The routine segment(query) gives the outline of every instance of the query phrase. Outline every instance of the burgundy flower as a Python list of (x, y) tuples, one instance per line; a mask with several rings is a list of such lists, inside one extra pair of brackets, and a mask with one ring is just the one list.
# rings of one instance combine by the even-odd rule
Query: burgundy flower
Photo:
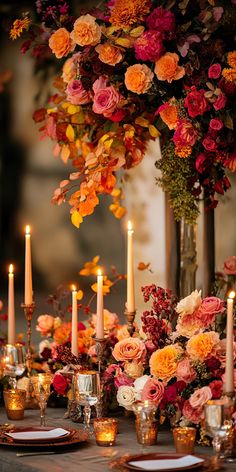
[(211, 65), (208, 70), (208, 77), (214, 79), (216, 79), (220, 77), (221, 71), (221, 65), (218, 63)]
[(154, 62), (160, 58), (164, 53), (165, 50), (163, 44), (162, 40), (163, 36), (159, 31), (151, 30), (153, 31), (146, 31), (140, 36), (138, 38), (134, 43), (135, 55), (138, 60), (145, 61), (150, 61)]
[(218, 118), (214, 118), (210, 120), (210, 124), (209, 125), (212, 130), (218, 131), (222, 129), (223, 125), (223, 123), (221, 119)]
[(58, 394), (63, 395), (66, 393), (67, 389), (68, 386), (67, 381), (63, 375), (59, 373), (56, 373), (53, 380), (53, 385), (54, 389)]
[(186, 382), (182, 381), (184, 380), (181, 380), (177, 381), (174, 385), (178, 393), (180, 393), (184, 390), (186, 386)]
[(190, 117), (194, 118), (199, 115), (202, 115), (208, 110), (209, 106), (207, 101), (204, 95), (205, 93), (204, 89), (197, 90), (195, 86), (192, 86), (190, 91), (186, 97), (184, 101), (184, 105), (187, 109)]
[(216, 150), (217, 146), (217, 145), (214, 139), (213, 140), (210, 136), (206, 136), (202, 142), (203, 145), (206, 150), (209, 151), (214, 152)]
[(220, 360), (214, 357), (212, 357), (210, 358), (205, 360), (205, 364), (210, 371), (215, 371), (219, 369), (221, 365), (220, 361), (218, 361)]
[(225, 94), (221, 93), (216, 100), (213, 105), (213, 106), (216, 111), (218, 111), (224, 108), (226, 104), (227, 100), (227, 96), (226, 98)]
[(165, 398), (167, 401), (168, 402), (175, 402), (177, 399), (177, 390), (175, 386), (176, 385), (171, 385), (167, 387), (165, 391)]
[(160, 7), (155, 8), (146, 19), (146, 23), (149, 29), (152, 29), (160, 31), (158, 32), (169, 33), (173, 33), (175, 30), (175, 17), (172, 11), (167, 10), (160, 6)]
[(210, 388), (212, 393), (212, 398), (214, 399), (218, 399), (222, 396), (223, 388), (223, 382), (220, 380), (213, 380), (209, 385)]
[(204, 173), (207, 167), (208, 161), (208, 160), (207, 156), (203, 153), (199, 154), (196, 160), (195, 165), (196, 168), (199, 173)]

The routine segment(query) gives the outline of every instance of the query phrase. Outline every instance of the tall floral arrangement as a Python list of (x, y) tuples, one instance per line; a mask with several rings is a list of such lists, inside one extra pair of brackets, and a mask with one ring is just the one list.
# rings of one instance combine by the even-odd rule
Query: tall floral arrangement
[(41, 138), (48, 137), (55, 141), (54, 155), (62, 159), (65, 164), (72, 163), (74, 169), (55, 191), (53, 202), (60, 204), (68, 199), (73, 224), (78, 227), (86, 216), (91, 214), (99, 203), (100, 194), (109, 194), (113, 200), (109, 208), (118, 219), (125, 214), (123, 199), (124, 171), (139, 164), (143, 159), (148, 141), (161, 136), (162, 158), (156, 164), (162, 173), (158, 183), (168, 192), (176, 219), (183, 217), (191, 223), (197, 218), (199, 200), (203, 195), (209, 209), (217, 205), (217, 194), (223, 194), (230, 186), (228, 171), (236, 172), (234, 123), (235, 119), (236, 66), (236, 52), (234, 48), (234, 28), (236, 17), (235, 0), (204, 0), (188, 1), (112, 0), (75, 18), (71, 14), (68, 2), (60, 0), (55, 1), (37, 0), (36, 5), (41, 24), (38, 30), (27, 16), (14, 22), (10, 34), (13, 40), (27, 31), (28, 38), (21, 47), (22, 53), (31, 48), (37, 58), (48, 57), (52, 54), (59, 62), (60, 74), (54, 83), (57, 92), (49, 98), (48, 106), (35, 112), (34, 119), (40, 126)]

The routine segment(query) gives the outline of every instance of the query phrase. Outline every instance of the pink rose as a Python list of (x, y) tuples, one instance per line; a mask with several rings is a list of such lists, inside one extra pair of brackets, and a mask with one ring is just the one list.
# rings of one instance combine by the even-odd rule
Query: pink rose
[(206, 386), (203, 387), (194, 391), (194, 393), (190, 396), (189, 401), (191, 406), (196, 409), (204, 406), (205, 403), (212, 398), (212, 393), (210, 387)]
[(68, 101), (74, 105), (82, 105), (90, 102), (91, 100), (91, 94), (89, 91), (85, 90), (81, 81), (76, 79), (71, 81), (70, 81), (67, 86), (66, 91)]
[(224, 265), (224, 273), (228, 275), (236, 275), (236, 256), (231, 256), (225, 260)]
[(190, 91), (186, 97), (184, 101), (184, 106), (188, 109), (188, 113), (190, 117), (194, 118), (199, 115), (203, 115), (205, 112), (209, 107), (208, 103), (204, 95), (205, 93), (204, 89), (197, 90), (195, 86), (192, 86)]
[(130, 337), (122, 340), (115, 344), (115, 346), (112, 353), (114, 358), (118, 361), (140, 360), (143, 359), (146, 353), (146, 350), (144, 342), (137, 338)]
[(36, 330), (40, 332), (41, 336), (50, 336), (54, 325), (54, 317), (50, 315), (44, 314), (45, 315), (40, 315), (37, 320), (37, 323)]
[(214, 109), (217, 111), (218, 111), (225, 107), (227, 100), (227, 96), (226, 98), (225, 94), (221, 93), (216, 100), (213, 105)]
[(147, 380), (141, 393), (141, 399), (142, 401), (149, 400), (156, 404), (158, 406), (163, 397), (164, 393), (164, 384), (158, 380), (154, 379), (155, 378), (151, 378)]
[(54, 390), (55, 390), (57, 394), (63, 395), (66, 393), (68, 386), (66, 378), (61, 374), (60, 373), (56, 373), (54, 376), (53, 380), (53, 384)]
[(211, 65), (208, 70), (208, 77), (214, 79), (218, 79), (220, 77), (221, 71), (221, 65), (218, 63), (214, 63), (216, 64)]
[(200, 423), (204, 416), (203, 408), (201, 407), (200, 407), (196, 409), (193, 408), (190, 403), (189, 400), (186, 400), (183, 407), (182, 413), (185, 418), (189, 421), (196, 424)]
[(120, 100), (121, 96), (113, 86), (106, 86), (107, 82), (106, 78), (101, 76), (95, 81), (93, 85), (94, 95), (93, 112), (99, 114), (103, 114), (106, 118), (110, 118), (115, 111)]
[(210, 137), (211, 136), (206, 136), (202, 142), (203, 145), (205, 149), (212, 152), (216, 150), (217, 146), (215, 140)]
[(185, 358), (179, 362), (177, 367), (176, 374), (177, 380), (182, 380), (187, 383), (189, 383), (196, 378), (196, 374), (193, 368), (190, 363), (189, 359), (187, 357)]
[(154, 62), (159, 59), (164, 52), (164, 48), (162, 40), (162, 34), (158, 31), (153, 30), (151, 31), (146, 31), (141, 35), (137, 39), (134, 44), (135, 53), (135, 57), (139, 60), (146, 61), (150, 61)]
[(212, 398), (214, 399), (218, 399), (222, 396), (223, 388), (223, 382), (220, 380), (213, 380), (209, 385), (210, 388), (212, 393)]
[(192, 146), (195, 144), (196, 140), (198, 134), (197, 131), (191, 123), (190, 121), (186, 120), (180, 120), (177, 125), (173, 138), (173, 140), (176, 146), (183, 146), (188, 145)]
[(155, 8), (151, 13), (146, 19), (146, 23), (149, 29), (157, 30), (160, 32), (164, 32), (173, 33), (175, 29), (175, 17), (173, 13), (171, 11), (167, 10), (160, 6), (160, 7)]
[(206, 297), (206, 298), (202, 300), (200, 307), (196, 310), (195, 315), (198, 319), (200, 319), (203, 324), (205, 328), (209, 327), (215, 319), (216, 315), (225, 311), (224, 302), (220, 299), (216, 297)]
[(202, 153), (200, 154), (199, 154), (196, 160), (195, 165), (196, 168), (199, 173), (204, 173), (208, 164), (208, 160), (207, 156), (203, 153)]
[(210, 120), (210, 128), (213, 130), (218, 131), (222, 129), (223, 125), (223, 123), (221, 119), (217, 118), (214, 118)]
[(126, 385), (129, 386), (133, 385), (133, 379), (129, 377), (124, 373), (119, 373), (119, 374), (115, 376), (114, 380), (114, 384), (117, 389), (122, 386)]

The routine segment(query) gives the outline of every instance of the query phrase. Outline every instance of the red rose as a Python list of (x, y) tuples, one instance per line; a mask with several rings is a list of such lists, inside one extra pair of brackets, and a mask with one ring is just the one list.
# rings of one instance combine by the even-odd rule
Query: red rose
[(226, 98), (225, 94), (221, 93), (216, 100), (213, 105), (213, 106), (216, 111), (220, 110), (225, 107), (227, 100), (227, 96)]
[(228, 258), (227, 258), (224, 263), (224, 273), (228, 275), (236, 275), (236, 256), (232, 256)]
[(56, 373), (53, 379), (53, 384), (54, 390), (55, 390), (57, 394), (63, 395), (66, 393), (68, 386), (67, 381), (63, 375), (59, 373)]
[(202, 154), (199, 154), (196, 160), (195, 166), (198, 172), (201, 173), (201, 174), (205, 172), (207, 165), (207, 157), (204, 153), (200, 153)]
[(210, 124), (209, 124), (211, 129), (217, 131), (221, 130), (223, 126), (223, 123), (221, 119), (217, 118), (214, 118), (210, 120)]
[(219, 193), (219, 194), (223, 195), (224, 193), (223, 183), (222, 180), (220, 180), (216, 182), (214, 188), (215, 192)]
[(215, 140), (210, 137), (211, 136), (206, 136), (202, 143), (205, 149), (209, 151), (215, 151), (217, 146)]
[(155, 8), (151, 13), (146, 19), (146, 23), (149, 29), (157, 30), (160, 32), (164, 32), (173, 33), (175, 29), (175, 17), (173, 13), (171, 11), (167, 10), (160, 6), (160, 7)]
[(221, 65), (218, 63), (211, 65), (208, 70), (208, 77), (214, 79), (216, 79), (220, 77), (221, 71)]
[(204, 95), (205, 91), (202, 89), (198, 91), (195, 86), (191, 86), (191, 92), (189, 92), (184, 101), (184, 105), (188, 110), (188, 114), (193, 118), (194, 118), (199, 115), (203, 115), (205, 112), (209, 107), (208, 103)]
[(167, 387), (165, 391), (165, 398), (167, 401), (168, 402), (175, 402), (177, 398), (177, 390), (175, 386), (173, 385), (171, 385)]
[(220, 380), (213, 380), (209, 385), (210, 388), (212, 393), (212, 398), (214, 399), (218, 399), (222, 396), (223, 386), (223, 382)]

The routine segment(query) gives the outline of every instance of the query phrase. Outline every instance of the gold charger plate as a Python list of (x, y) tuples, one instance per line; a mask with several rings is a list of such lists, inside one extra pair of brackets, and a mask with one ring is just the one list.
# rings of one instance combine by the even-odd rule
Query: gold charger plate
[[(82, 430), (76, 430), (67, 428), (70, 434), (66, 436), (52, 440), (51, 438), (48, 442), (43, 441), (45, 440), (36, 442), (36, 441), (29, 442), (29, 441), (25, 442), (21, 441), (20, 442), (16, 441), (12, 438), (6, 435), (4, 431), (0, 431), (0, 446), (4, 447), (17, 448), (22, 448), (26, 449), (33, 448), (40, 449), (38, 448), (49, 449), (57, 449), (62, 447), (64, 448), (78, 445), (85, 442), (89, 439), (88, 433)], [(31, 430), (32, 431), (39, 431), (39, 428), (15, 428), (10, 431), (9, 430), (6, 432), (23, 432)], [(40, 430), (48, 430), (53, 428), (43, 428)]]

